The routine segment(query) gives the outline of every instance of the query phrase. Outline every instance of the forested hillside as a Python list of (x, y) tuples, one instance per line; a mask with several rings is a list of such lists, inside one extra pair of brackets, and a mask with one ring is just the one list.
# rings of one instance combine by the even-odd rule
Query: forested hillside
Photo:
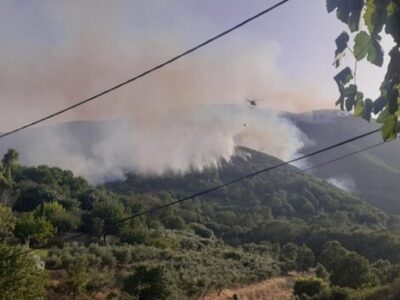
[[(399, 140), (394, 140), (378, 147), (366, 151), (357, 155), (312, 171), (317, 177), (333, 180), (348, 188), (350, 192), (361, 197), (371, 204), (388, 212), (400, 213), (400, 207), (398, 183), (400, 179), (400, 159), (398, 155), (400, 148)], [(380, 126), (373, 119), (369, 122), (335, 110), (322, 110), (299, 114), (286, 114), (287, 118), (291, 120), (310, 140), (300, 152), (307, 153), (375, 129)], [(328, 152), (309, 158), (310, 164), (316, 164), (353, 151), (376, 144), (382, 141), (381, 133), (366, 137), (358, 141), (344, 145), (333, 152)]]
[[(4, 299), (17, 299), (29, 294), (31, 299), (52, 299), (103, 296), (109, 299), (128, 299), (133, 296), (143, 299), (196, 299), (209, 292), (228, 287), (255, 282), (290, 272), (316, 272), (318, 278), (305, 278), (296, 283), (297, 288), (304, 283), (318, 286), (317, 294), (332, 295), (339, 294), (356, 299), (369, 299), (364, 295), (396, 290), (396, 286), (388, 287), (400, 274), (400, 239), (397, 234), (398, 219), (379, 210), (325, 182), (308, 175), (298, 173), (298, 169), (289, 166), (243, 181), (219, 191), (122, 223), (117, 222), (129, 216), (211, 187), (259, 169), (278, 163), (277, 159), (249, 149), (239, 148), (231, 162), (221, 162), (220, 167), (183, 174), (168, 174), (158, 177), (146, 177), (128, 173), (126, 180), (110, 182), (100, 187), (92, 187), (82, 178), (73, 176), (72, 172), (46, 166), (26, 167), (19, 164), (17, 152), (9, 151), (3, 158), (1, 171), (0, 244), (1, 259), (0, 293)], [(33, 251), (26, 254), (27, 247)]]

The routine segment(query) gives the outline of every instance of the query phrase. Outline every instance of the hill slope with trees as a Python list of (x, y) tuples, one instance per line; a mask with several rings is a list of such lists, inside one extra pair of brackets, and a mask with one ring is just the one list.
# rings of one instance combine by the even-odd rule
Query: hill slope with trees
[[(117, 299), (126, 299), (133, 295), (141, 299), (196, 299), (209, 292), (259, 281), (293, 271), (314, 271), (322, 277), (321, 293), (332, 293), (338, 290), (351, 294), (367, 289), (374, 292), (383, 286), (391, 284), (400, 274), (400, 239), (397, 234), (398, 219), (379, 210), (325, 182), (308, 175), (300, 174), (295, 167), (287, 166), (238, 183), (217, 192), (205, 195), (200, 198), (122, 223), (117, 222), (128, 216), (172, 201), (265, 167), (280, 163), (278, 159), (249, 149), (239, 148), (235, 157), (229, 162), (221, 161), (220, 167), (180, 174), (166, 174), (156, 177), (146, 177), (127, 173), (126, 180), (113, 182), (97, 187), (91, 186), (82, 178), (73, 176), (72, 172), (46, 166), (26, 167), (19, 164), (17, 152), (11, 150), (3, 157), (1, 172), (0, 239), (1, 262), (0, 267), (0, 293), (12, 300), (29, 291), (34, 291), (30, 299), (51, 299), (85, 297), (90, 298), (101, 293)], [(78, 233), (79, 238), (70, 240)]]
[[(400, 207), (398, 183), (400, 179), (400, 159), (398, 155), (400, 148), (400, 142), (395, 140), (348, 158), (314, 170), (313, 175), (325, 179), (332, 179), (348, 187), (350, 192), (367, 201), (371, 204), (387, 212), (400, 213)], [(355, 118), (351, 115), (332, 110), (316, 111), (303, 114), (290, 114), (286, 115), (310, 140), (300, 152), (307, 153), (376, 129), (380, 126), (372, 120), (368, 123), (364, 120)], [(320, 163), (341, 155), (364, 148), (382, 141), (382, 136), (378, 133), (341, 147), (332, 152), (328, 152), (309, 158), (310, 165)]]

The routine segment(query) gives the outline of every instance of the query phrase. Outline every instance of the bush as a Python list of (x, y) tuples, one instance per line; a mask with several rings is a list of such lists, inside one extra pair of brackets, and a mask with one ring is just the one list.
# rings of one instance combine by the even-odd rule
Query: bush
[(331, 290), (331, 296), (330, 300), (349, 300), (350, 298), (350, 290), (345, 288), (337, 287), (332, 287)]
[(181, 230), (185, 229), (186, 225), (184, 220), (179, 216), (176, 216), (170, 215), (162, 219), (162, 222), (165, 227), (169, 229)]
[(127, 243), (130, 244), (143, 244), (148, 242), (149, 238), (149, 230), (144, 226), (132, 226), (129, 224), (127, 225), (122, 227), (120, 231), (120, 238), (121, 242)]
[(317, 264), (317, 266), (315, 270), (315, 273), (317, 277), (322, 279), (324, 280), (328, 280), (329, 278), (329, 274), (323, 265), (319, 264)]
[(166, 270), (162, 267), (153, 267), (139, 266), (135, 271), (135, 273), (129, 276), (124, 280), (123, 287), (124, 292), (125, 292), (132, 296), (136, 296), (138, 300), (149, 300), (170, 299), (173, 293), (172, 284), (167, 275)]
[(305, 277), (298, 279), (295, 281), (294, 288), (294, 295), (298, 296), (301, 299), (307, 299), (307, 296), (310, 297), (314, 296), (320, 293), (324, 290), (327, 289), (328, 285), (325, 281), (319, 278), (313, 277)]
[(117, 248), (113, 248), (113, 254), (117, 260), (119, 264), (128, 264), (131, 262), (132, 258), (131, 252), (129, 248), (127, 247), (119, 247)]
[(108, 250), (103, 253), (102, 252), (101, 259), (101, 264), (103, 267), (114, 268), (116, 265), (117, 261), (112, 252), (110, 251), (112, 250)]
[(213, 231), (204, 226), (204, 225), (196, 223), (192, 223), (191, 226), (191, 227), (195, 233), (197, 235), (204, 238), (212, 238), (214, 235)]
[(45, 260), (45, 265), (47, 269), (56, 269), (60, 267), (61, 267), (62, 263), (61, 258), (59, 256), (51, 255), (53, 256), (48, 256)]

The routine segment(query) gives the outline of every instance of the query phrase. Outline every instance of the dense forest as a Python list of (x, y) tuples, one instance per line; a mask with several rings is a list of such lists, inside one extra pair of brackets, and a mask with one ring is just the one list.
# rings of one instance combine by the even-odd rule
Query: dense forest
[(19, 164), (17, 151), (9, 150), (3, 157), (0, 172), (0, 294), (1, 299), (89, 299), (100, 294), (109, 299), (198, 299), (210, 292), (218, 292), (223, 288), (256, 282), (275, 276), (296, 272), (298, 277), (294, 285), (294, 293), (304, 299), (398, 299), (400, 291), (400, 256), (399, 219), (381, 211), (323, 181), (302, 173), (293, 166), (283, 167), (175, 206), (122, 222), (127, 217), (170, 202), (280, 162), (273, 157), (245, 148), (239, 148), (230, 162), (222, 161), (218, 167), (178, 174), (171, 172), (162, 176), (142, 176), (133, 173), (127, 174), (125, 180), (110, 182), (96, 188), (68, 171), (46, 166), (28, 167)]

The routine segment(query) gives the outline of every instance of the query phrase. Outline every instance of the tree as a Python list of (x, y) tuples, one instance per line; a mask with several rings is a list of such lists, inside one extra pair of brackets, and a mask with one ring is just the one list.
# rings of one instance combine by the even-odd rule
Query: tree
[(23, 239), (29, 249), (31, 240), (39, 243), (46, 242), (50, 238), (54, 236), (55, 232), (54, 228), (49, 221), (42, 217), (36, 217), (31, 213), (23, 213), (17, 220), (15, 228), (15, 235)]
[(303, 272), (308, 270), (315, 265), (315, 258), (314, 254), (310, 248), (303, 244), (297, 249), (296, 265), (298, 270), (303, 271)]
[(282, 271), (286, 272), (295, 270), (296, 268), (297, 249), (296, 245), (290, 242), (286, 244), (282, 247), (280, 255), (281, 267)]
[(153, 267), (139, 266), (135, 271), (135, 273), (127, 277), (124, 281), (123, 286), (123, 290), (130, 295), (136, 297), (135, 299), (142, 300), (148, 300), (169, 299), (172, 294), (172, 289), (171, 282), (167, 276), (164, 268), (159, 266), (157, 267)]
[(331, 241), (326, 244), (320, 258), (321, 262), (330, 274), (330, 280), (332, 284), (343, 287), (358, 288), (364, 285), (372, 285), (376, 283), (377, 279), (371, 272), (368, 259), (354, 252), (349, 251), (343, 247), (342, 247), (340, 243), (336, 241)]
[(9, 149), (5, 155), (3, 157), (2, 162), (4, 169), (6, 179), (7, 177), (8, 182), (12, 182), (13, 180), (12, 176), (12, 172), (18, 164), (19, 155), (17, 151), (13, 149)]
[(296, 296), (300, 299), (309, 299), (309, 297), (312, 297), (320, 293), (324, 290), (328, 288), (328, 284), (323, 280), (319, 278), (313, 277), (304, 277), (296, 280), (294, 286), (294, 295)]
[(5, 171), (2, 165), (0, 163), (0, 198), (4, 192), (5, 191), (11, 187), (11, 184), (5, 173)]
[(79, 217), (68, 211), (60, 204), (57, 202), (48, 202), (50, 203), (45, 203), (36, 208), (35, 212), (35, 216), (38, 217), (42, 216), (46, 218), (53, 226), (57, 228), (59, 232), (64, 232), (76, 229), (79, 225), (80, 222)]
[(319, 278), (323, 279), (324, 280), (328, 280), (329, 278), (329, 274), (325, 268), (322, 264), (317, 264), (315, 271), (315, 275)]
[(78, 257), (68, 266), (67, 271), (67, 275), (65, 281), (65, 286), (68, 293), (72, 295), (72, 299), (76, 299), (77, 296), (81, 295), (89, 281), (88, 264), (87, 260), (82, 257)]
[(16, 222), (16, 219), (13, 213), (11, 208), (4, 205), (0, 204), (0, 241), (4, 240), (4, 239), (12, 234), (14, 230)]
[(328, 241), (324, 246), (323, 252), (321, 254), (319, 260), (322, 264), (329, 272), (335, 268), (337, 259), (347, 255), (348, 251), (348, 250), (343, 247), (338, 241)]
[(48, 279), (48, 274), (38, 257), (30, 253), (23, 255), (19, 254), (25, 250), (18, 247), (9, 246), (4, 244), (0, 244), (0, 299), (43, 299), (46, 292), (45, 285)]
[(118, 221), (124, 218), (125, 214), (124, 206), (116, 199), (110, 197), (101, 200), (93, 204), (93, 207), (90, 213), (90, 217), (89, 226), (96, 231), (99, 236), (103, 237), (104, 241), (108, 237), (106, 236), (118, 233), (120, 227)]
[[(339, 88), (340, 96), (336, 103), (343, 110), (350, 111), (354, 110), (354, 114), (369, 121), (372, 114), (379, 114), (377, 121), (382, 124), (381, 128), (383, 140), (395, 139), (400, 129), (398, 123), (400, 84), (400, 0), (327, 0), (327, 9), (329, 13), (335, 11), (339, 20), (348, 25), (351, 32), (355, 33), (353, 50), (351, 52), (356, 61), (366, 59), (374, 65), (381, 67), (384, 61), (384, 52), (380, 43), (383, 29), (387, 35), (392, 37), (395, 44), (389, 53), (390, 59), (385, 77), (380, 88), (381, 96), (374, 100), (368, 98), (364, 99), (363, 93), (359, 91), (355, 81), (351, 82), (356, 75), (349, 67), (343, 68), (334, 78)], [(340, 59), (349, 48), (350, 35), (344, 31), (336, 40), (335, 63), (336, 67), (340, 67)], [(361, 16), (366, 27), (367, 31), (360, 29)]]
[(368, 260), (364, 257), (354, 252), (349, 252), (346, 256), (339, 258), (336, 262), (337, 264), (334, 270), (331, 271), (331, 275), (330, 279), (333, 285), (337, 285), (343, 287), (358, 288), (362, 286), (370, 283), (370, 271), (369, 264)]
[(144, 244), (148, 243), (150, 237), (149, 230), (144, 225), (139, 223), (130, 222), (121, 226), (119, 235), (122, 242), (128, 243), (131, 244)]

